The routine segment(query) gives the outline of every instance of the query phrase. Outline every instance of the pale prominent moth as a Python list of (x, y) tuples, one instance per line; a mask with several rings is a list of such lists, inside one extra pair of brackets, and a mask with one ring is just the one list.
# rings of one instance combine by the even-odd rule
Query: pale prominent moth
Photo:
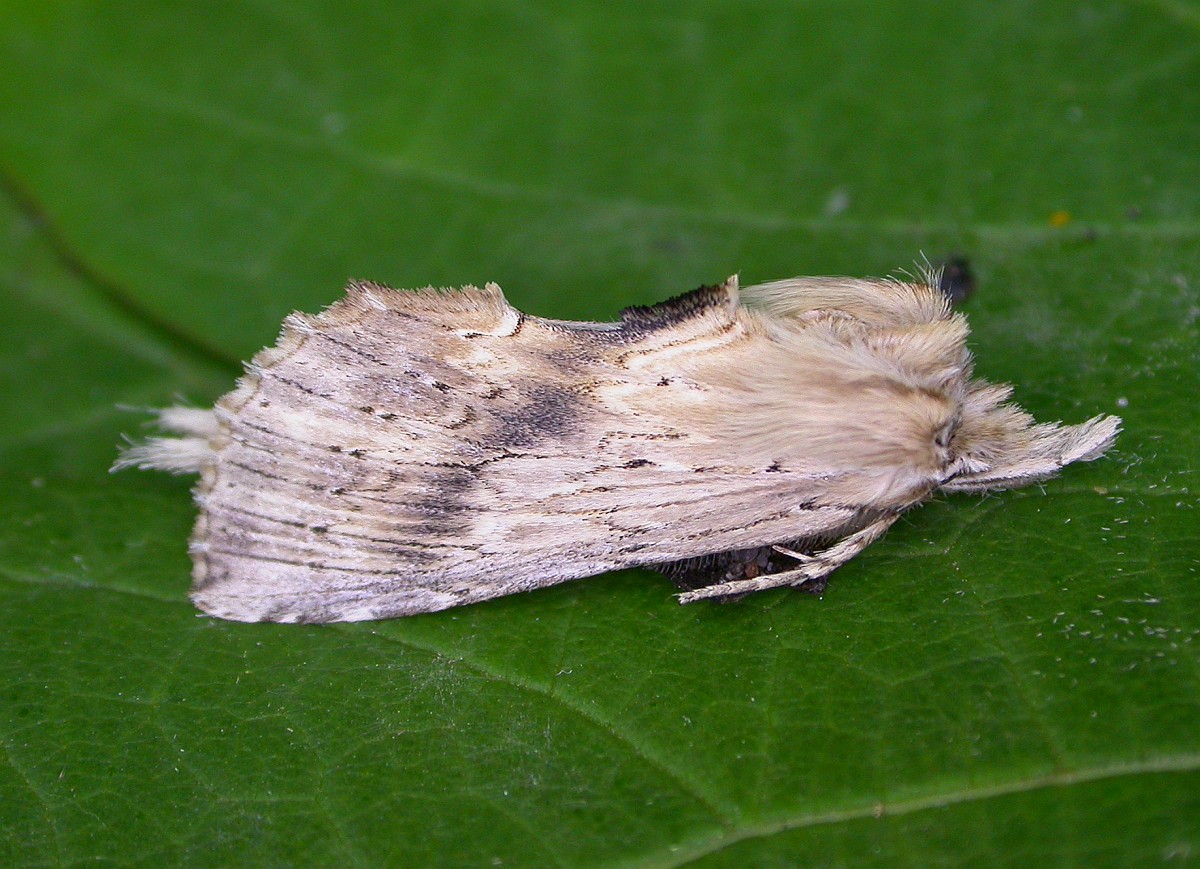
[(499, 287), (404, 291), (358, 282), (321, 315), (290, 314), (276, 345), (257, 354), (236, 388), (209, 410), (174, 407), (159, 413), (165, 436), (128, 449), (117, 464), (201, 475), (194, 494), (200, 512), (191, 543), (195, 605), (214, 616), (243, 621), (322, 622), (378, 619), (435, 611), (635, 565), (658, 568), (684, 588), (683, 603), (790, 585), (820, 592), (829, 574), (882, 535), (903, 511), (936, 493), (1014, 488), (1050, 476), (1069, 463), (1096, 459), (1114, 442), (1121, 420), (1099, 415), (1079, 425), (1040, 424), (1008, 401), (1011, 389), (972, 378), (966, 319), (951, 310), (934, 274), (921, 281), (796, 278), (739, 290), (736, 277), (650, 307), (627, 308), (616, 323), (569, 322), (528, 316), (507, 305)]

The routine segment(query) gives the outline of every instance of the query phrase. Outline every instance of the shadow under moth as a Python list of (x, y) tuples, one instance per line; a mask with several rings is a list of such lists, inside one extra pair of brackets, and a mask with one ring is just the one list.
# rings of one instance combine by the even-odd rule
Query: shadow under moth
[(200, 512), (189, 547), (194, 563), (193, 602), (211, 616), (243, 621), (322, 622), (380, 619), (435, 611), (622, 568), (648, 565), (685, 588), (681, 602), (728, 597), (785, 585), (821, 592), (830, 573), (880, 537), (902, 512), (940, 491), (980, 491), (1018, 487), (1103, 454), (1119, 433), (1119, 418), (1099, 415), (1079, 425), (1039, 424), (1008, 400), (1011, 388), (972, 378), (966, 317), (951, 310), (934, 274), (920, 281), (795, 278), (740, 290), (735, 277), (649, 307), (626, 308), (614, 323), (571, 322), (527, 316), (508, 305), (499, 287), (400, 291), (369, 283), (351, 283), (345, 297), (318, 315), (290, 314), (276, 345), (256, 355), (237, 386), (210, 410), (176, 407), (159, 411), (158, 423), (168, 434), (128, 448), (116, 464), (200, 475), (194, 494)]

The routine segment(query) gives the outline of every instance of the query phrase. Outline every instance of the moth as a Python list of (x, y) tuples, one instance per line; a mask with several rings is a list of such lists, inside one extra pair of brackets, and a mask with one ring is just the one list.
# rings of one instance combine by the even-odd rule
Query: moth
[(1008, 400), (1012, 388), (973, 379), (966, 318), (952, 311), (935, 273), (911, 281), (800, 277), (741, 289), (735, 277), (652, 306), (626, 308), (615, 323), (572, 322), (528, 316), (508, 305), (499, 287), (400, 291), (369, 283), (351, 283), (344, 298), (317, 315), (288, 315), (277, 343), (253, 357), (237, 386), (210, 410), (175, 407), (158, 412), (165, 435), (128, 448), (116, 465), (197, 474), (193, 602), (207, 614), (240, 621), (325, 622), (380, 619), (441, 610), (621, 568), (646, 565), (669, 575), (685, 590), (679, 600), (724, 599), (785, 585), (821, 592), (829, 574), (881, 536), (903, 512), (938, 492), (977, 492), (1018, 487), (1050, 476), (1069, 463), (1097, 459), (1114, 442), (1121, 420), (1101, 415), (1075, 426), (1038, 423)]

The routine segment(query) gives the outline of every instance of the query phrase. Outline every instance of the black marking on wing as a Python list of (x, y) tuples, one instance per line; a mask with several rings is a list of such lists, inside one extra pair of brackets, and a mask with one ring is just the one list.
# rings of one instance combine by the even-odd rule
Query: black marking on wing
[(623, 334), (627, 337), (640, 335), (676, 326), (682, 322), (715, 310), (728, 311), (730, 307), (730, 294), (723, 285), (705, 285), (697, 289), (650, 306), (634, 306), (623, 309), (620, 314)]
[(510, 407), (496, 412), (498, 426), (486, 441), (506, 449), (513, 447), (529, 447), (546, 440), (559, 440), (577, 428), (578, 419), (582, 411), (580, 396), (570, 390), (551, 383), (538, 383), (520, 391), (520, 399)]
[(469, 525), (468, 514), (477, 509), (472, 492), (477, 481), (476, 476), (466, 469), (438, 468), (421, 481), (421, 496), (410, 504), (410, 510), (424, 518), (418, 530), (419, 534), (441, 539), (450, 539), (465, 534)]

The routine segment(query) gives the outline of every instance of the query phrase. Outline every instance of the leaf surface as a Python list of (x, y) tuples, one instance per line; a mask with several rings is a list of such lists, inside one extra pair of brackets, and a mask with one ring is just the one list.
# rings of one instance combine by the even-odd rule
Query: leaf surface
[[(0, 37), (0, 543), (0, 863), (5, 865), (728, 866), (1130, 865), (1200, 855), (1200, 517), (1199, 506), (1200, 280), (1200, 14), (1191, 3), (809, 3), (633, 3), (12, 2)], [(797, 274), (877, 275), (956, 252), (972, 258), (980, 288), (967, 305), (980, 374), (1017, 384), (1017, 398), (1039, 418), (1076, 422), (1103, 411), (1123, 414), (1127, 426), (1112, 456), (1036, 488), (984, 498), (947, 497), (908, 514), (881, 542), (836, 574), (824, 598), (772, 591), (726, 606), (675, 606), (666, 580), (634, 570), (426, 617), (326, 627), (229, 624), (197, 617), (188, 600), (189, 482), (163, 475), (106, 473), (123, 433), (138, 435), (137, 407), (215, 400), (291, 309), (319, 311), (351, 276), (408, 287), (498, 281), (518, 308), (547, 316), (600, 319), (738, 271), (746, 283)]]

